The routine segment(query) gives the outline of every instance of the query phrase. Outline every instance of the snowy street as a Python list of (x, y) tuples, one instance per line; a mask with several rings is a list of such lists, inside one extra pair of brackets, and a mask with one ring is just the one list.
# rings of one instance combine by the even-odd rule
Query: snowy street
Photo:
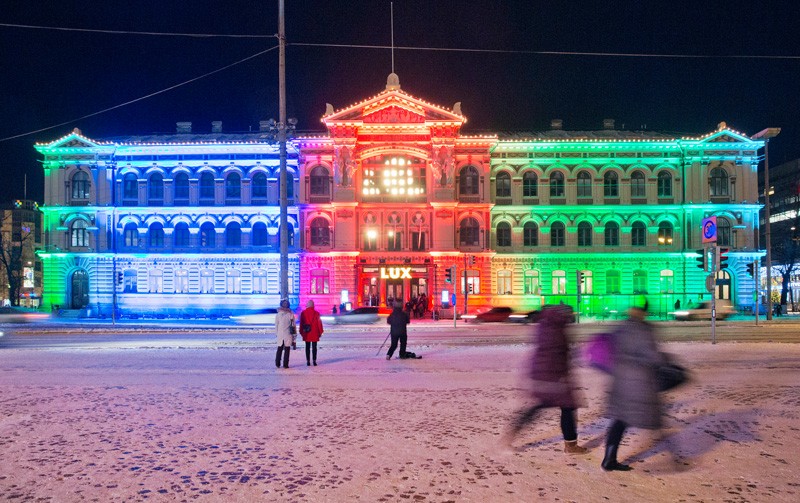
[(634, 471), (605, 473), (600, 469), (607, 420), (602, 417), (606, 376), (584, 366), (575, 369), (587, 405), (578, 412), (579, 442), (591, 448), (589, 455), (565, 455), (555, 410), (547, 411), (517, 438), (513, 450), (502, 447), (500, 438), (514, 412), (526, 403), (524, 370), (531, 346), (521, 341), (476, 345), (451, 344), (444, 338), (421, 342), (410, 335), (408, 348), (423, 355), (423, 360), (388, 360), (376, 353), (385, 332), (366, 342), (347, 344), (331, 334), (320, 342), (319, 367), (307, 367), (301, 350), (292, 353), (290, 370), (274, 368), (274, 346), (266, 335), (263, 344), (220, 343), (183, 347), (86, 347), (39, 348), (23, 345), (0, 348), (0, 498), (21, 501), (419, 501), (444, 502), (533, 501), (734, 501), (799, 501), (800, 495), (797, 455), (800, 448), (800, 344), (737, 342), (670, 342), (663, 345), (693, 371), (693, 382), (667, 395), (669, 440), (681, 456), (677, 462), (651, 432), (630, 429), (620, 449), (621, 461), (633, 463)]

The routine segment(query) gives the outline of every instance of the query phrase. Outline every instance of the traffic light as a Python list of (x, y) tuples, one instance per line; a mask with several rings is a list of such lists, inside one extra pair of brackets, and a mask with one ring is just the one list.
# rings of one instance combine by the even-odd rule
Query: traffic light
[(717, 247), (717, 264), (718, 270), (722, 270), (728, 267), (728, 264), (727, 264), (729, 248)]
[(699, 255), (696, 259), (698, 263), (697, 267), (706, 272), (708, 268), (707, 258), (705, 249), (699, 249), (695, 251)]
[(445, 282), (448, 283), (452, 283), (453, 281), (453, 269), (454, 268), (451, 267), (447, 268), (445, 274), (446, 274), (445, 278)]
[(468, 285), (468, 293), (473, 293), (473, 285), (474, 284), (470, 283)]
[(470, 255), (468, 261), (469, 259), (469, 265), (472, 266), (475, 264), (475, 257), (474, 255)]
[(123, 273), (122, 271), (118, 271), (117, 273), (116, 280), (116, 284), (119, 285), (123, 284)]

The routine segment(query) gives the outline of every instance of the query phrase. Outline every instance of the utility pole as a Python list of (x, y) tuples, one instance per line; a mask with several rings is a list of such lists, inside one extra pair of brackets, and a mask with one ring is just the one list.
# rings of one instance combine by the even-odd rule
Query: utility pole
[(284, 13), (284, 0), (279, 0), (279, 28), (278, 32), (279, 46), (279, 112), (278, 135), (280, 162), (280, 217), (279, 224), (280, 246), (280, 293), (281, 299), (288, 298), (289, 291), (288, 278), (288, 210), (287, 169), (287, 130), (286, 103), (285, 74), (285, 36)]

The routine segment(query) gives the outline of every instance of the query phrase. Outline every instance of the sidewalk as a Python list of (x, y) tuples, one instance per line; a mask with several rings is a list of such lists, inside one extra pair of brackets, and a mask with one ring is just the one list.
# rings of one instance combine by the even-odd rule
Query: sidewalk
[(800, 449), (796, 427), (800, 412), (800, 345), (739, 343), (674, 343), (665, 345), (692, 369), (694, 382), (668, 395), (667, 429), (683, 460), (676, 465), (664, 444), (652, 443), (649, 433), (633, 429), (621, 445), (621, 460), (634, 464), (634, 472), (604, 473), (599, 466), (607, 420), (602, 417), (606, 376), (584, 367), (575, 372), (587, 407), (578, 410), (580, 442), (592, 449), (587, 456), (564, 455), (556, 411), (547, 411), (517, 438), (513, 452), (501, 447), (499, 440), (514, 412), (527, 402), (526, 348), (516, 345), (471, 347), (436, 345), (413, 348), (424, 355), (423, 360), (386, 360), (372, 349), (321, 346), (318, 367), (306, 367), (300, 353), (293, 353), (290, 370), (275, 369), (273, 349), (233, 348), (146, 350), (9, 350), (0, 375), (0, 443), (3, 447), (0, 498), (24, 500), (101, 501), (477, 502), (573, 501), (577, 502), (754, 501), (794, 502), (800, 499), (796, 454)]

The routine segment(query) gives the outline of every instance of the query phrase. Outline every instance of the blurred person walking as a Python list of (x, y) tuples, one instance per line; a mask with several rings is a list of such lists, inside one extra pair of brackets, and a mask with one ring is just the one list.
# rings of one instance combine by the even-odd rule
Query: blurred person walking
[(319, 311), (314, 310), (314, 300), (308, 300), (306, 307), (300, 314), (300, 334), (305, 344), (305, 354), (307, 362), (307, 366), (311, 365), (313, 360), (313, 365), (317, 367), (317, 345), (324, 331)]
[(532, 393), (536, 401), (535, 405), (521, 411), (504, 438), (506, 445), (511, 446), (515, 437), (523, 427), (532, 421), (541, 409), (559, 407), (561, 412), (560, 425), (565, 444), (564, 452), (572, 454), (584, 454), (589, 450), (577, 444), (577, 432), (575, 414), (577, 403), (575, 396), (575, 388), (570, 373), (570, 352), (566, 326), (574, 322), (574, 315), (571, 307), (567, 305), (555, 305), (543, 307), (535, 333), (535, 348), (531, 361), (529, 376), (532, 381)]
[(275, 323), (277, 342), (278, 346), (275, 359), (276, 367), (281, 368), (281, 356), (283, 361), (283, 368), (288, 368), (290, 356), (290, 351), (295, 344), (296, 334), (295, 318), (290, 308), (288, 299), (282, 299), (275, 319)]
[(656, 430), (661, 428), (663, 411), (659, 393), (657, 374), (658, 368), (668, 363), (666, 355), (659, 350), (655, 337), (655, 328), (645, 320), (649, 303), (644, 299), (629, 309), (628, 317), (613, 333), (613, 363), (611, 371), (612, 383), (606, 415), (613, 420), (607, 433), (605, 453), (601, 466), (606, 471), (627, 471), (633, 469), (629, 465), (623, 464), (617, 461), (618, 448), (625, 430), (630, 426), (646, 429)]

